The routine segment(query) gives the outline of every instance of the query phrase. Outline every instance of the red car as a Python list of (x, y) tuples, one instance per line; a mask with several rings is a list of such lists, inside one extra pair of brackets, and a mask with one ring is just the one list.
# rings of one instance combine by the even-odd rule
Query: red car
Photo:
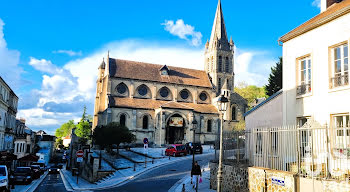
[(175, 157), (176, 156), (182, 155), (186, 156), (187, 154), (187, 152), (185, 146), (181, 144), (171, 144), (173, 145), (169, 145), (165, 151), (165, 155), (170, 156), (170, 155)]

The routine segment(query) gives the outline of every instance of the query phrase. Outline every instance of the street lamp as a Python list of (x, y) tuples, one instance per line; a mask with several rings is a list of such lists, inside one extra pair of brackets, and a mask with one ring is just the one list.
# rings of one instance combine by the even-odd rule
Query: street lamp
[(222, 173), (223, 149), (223, 116), (227, 109), (228, 99), (223, 95), (221, 95), (218, 100), (217, 102), (218, 108), (221, 113), (221, 117), (220, 134), (220, 146), (219, 159), (219, 163), (217, 177), (217, 190), (218, 192), (222, 192), (222, 182), (223, 178)]
[(195, 136), (195, 131), (197, 127), (198, 122), (196, 120), (194, 116), (193, 118), (192, 124), (193, 126), (192, 128), (193, 132), (193, 136), (192, 151), (193, 158), (192, 161), (192, 168), (193, 168), (195, 161), (195, 150), (194, 152), (195, 148), (194, 150)]

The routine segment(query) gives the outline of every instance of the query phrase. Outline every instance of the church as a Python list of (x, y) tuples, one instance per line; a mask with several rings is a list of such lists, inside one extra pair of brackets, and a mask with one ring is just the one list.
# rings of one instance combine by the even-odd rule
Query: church
[(212, 29), (210, 41), (206, 42), (204, 54), (204, 70), (199, 70), (169, 66), (165, 64), (155, 64), (116, 59), (108, 55), (106, 61), (99, 66), (94, 111), (93, 128), (99, 125), (105, 125), (111, 122), (117, 122), (129, 128), (137, 138), (136, 143), (142, 143), (143, 138), (148, 138), (150, 143), (159, 146), (172, 144), (192, 142), (193, 138), (192, 123), (195, 118), (198, 123), (195, 135), (196, 142), (207, 143), (212, 143), (216, 140), (220, 127), (220, 116), (216, 102), (220, 94), (224, 94), (229, 100), (229, 106), (224, 115), (224, 130), (231, 130), (242, 119), (247, 107), (247, 101), (234, 91), (234, 45), (232, 38), (228, 41), (221, 4), (219, 0)]

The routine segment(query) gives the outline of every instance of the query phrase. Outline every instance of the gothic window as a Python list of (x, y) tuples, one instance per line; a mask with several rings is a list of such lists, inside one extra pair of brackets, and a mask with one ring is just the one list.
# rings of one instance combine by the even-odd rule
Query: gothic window
[(230, 58), (226, 57), (225, 62), (225, 70), (226, 72), (230, 72), (229, 65), (229, 59)]
[(127, 86), (123, 83), (121, 83), (117, 85), (116, 89), (119, 94), (125, 94), (127, 90)]
[(138, 91), (139, 95), (144, 96), (148, 93), (148, 90), (146, 86), (145, 85), (141, 85), (140, 87), (139, 85)]
[(180, 93), (181, 98), (185, 100), (188, 99), (189, 95), (189, 92), (186, 90), (182, 90)]
[(201, 92), (199, 96), (200, 100), (202, 101), (206, 101), (207, 99), (207, 94), (205, 92)]
[(207, 123), (207, 132), (212, 132), (212, 120), (208, 120)]
[(142, 128), (144, 129), (148, 129), (148, 117), (146, 114), (143, 118), (143, 124)]
[(232, 116), (232, 120), (236, 120), (236, 107), (234, 106), (233, 105), (231, 114)]
[(169, 96), (169, 89), (165, 87), (164, 87), (160, 89), (160, 96), (164, 98), (165, 98)]
[(222, 72), (222, 56), (219, 56), (219, 61), (218, 68), (218, 72)]
[(218, 91), (220, 94), (221, 90), (221, 78), (218, 78)]
[(121, 114), (120, 117), (120, 125), (125, 126), (126, 121), (126, 117), (125, 114)]

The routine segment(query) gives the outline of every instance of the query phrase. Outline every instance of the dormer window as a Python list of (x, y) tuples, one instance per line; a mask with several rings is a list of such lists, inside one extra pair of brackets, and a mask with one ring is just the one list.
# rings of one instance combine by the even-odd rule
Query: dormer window
[(169, 68), (165, 65), (160, 69), (160, 72), (162, 76), (165, 75), (169, 75), (169, 70), (170, 72)]

